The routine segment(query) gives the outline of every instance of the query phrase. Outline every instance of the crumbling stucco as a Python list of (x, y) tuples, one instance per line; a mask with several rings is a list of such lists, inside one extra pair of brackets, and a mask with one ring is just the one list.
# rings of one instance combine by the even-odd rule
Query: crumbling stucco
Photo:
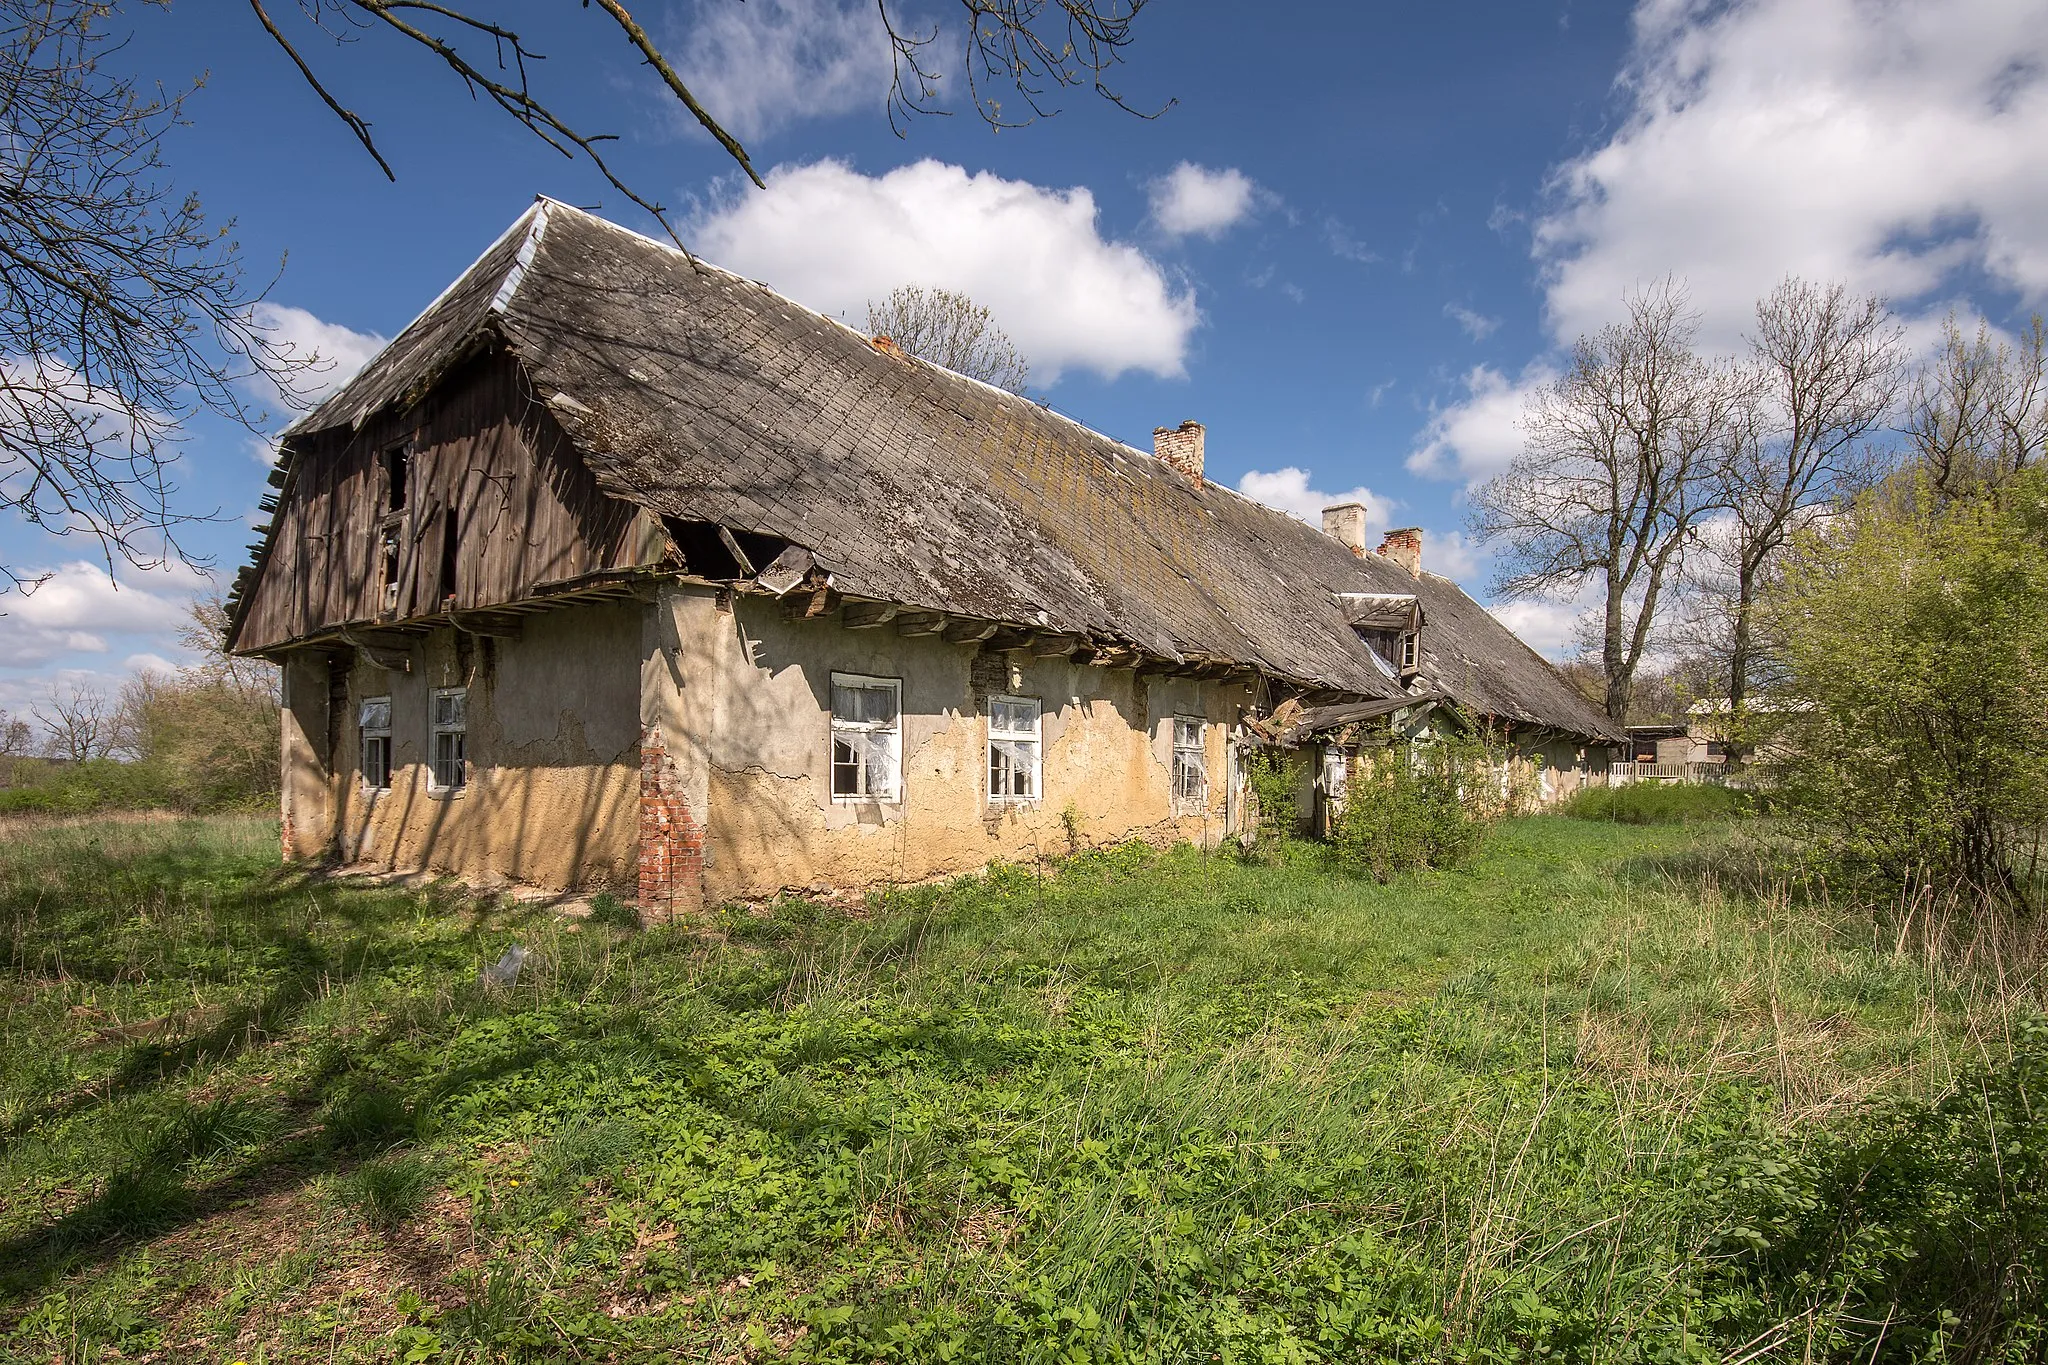
[[(473, 876), (495, 875), (550, 888), (631, 887), (637, 854), (639, 664), (643, 609), (636, 603), (592, 605), (528, 618), (518, 638), (499, 639), (439, 631), (412, 649), (410, 671), (388, 670), (360, 658), (350, 671), (331, 764), (313, 764), (292, 788), (297, 857), (328, 856), (342, 863), (395, 871), (443, 871)], [(468, 785), (456, 792), (433, 791), (428, 782), (428, 704), (433, 688), (467, 686)], [(363, 698), (378, 694), (392, 699), (392, 770), (389, 790), (371, 791), (363, 784), (356, 712)], [(299, 795), (310, 784), (321, 788), (316, 800)]]
[[(1227, 733), (1248, 697), (1238, 684), (1157, 679), (1022, 653), (1000, 655), (993, 678), (982, 646), (881, 629), (847, 630), (836, 616), (791, 620), (768, 598), (741, 597), (720, 609), (714, 593), (677, 587), (656, 607), (676, 623), (680, 681), (654, 675), (652, 685), (674, 687), (704, 768), (707, 836), (704, 877), (707, 898), (768, 895), (783, 888), (912, 880), (1129, 837), (1216, 839), (1224, 833)], [(830, 676), (835, 672), (899, 679), (902, 687), (901, 799), (893, 802), (834, 802), (829, 794)], [(993, 804), (986, 799), (986, 695), (992, 689), (1040, 699), (1042, 708), (1043, 796), (1027, 804)], [(1172, 717), (1197, 714), (1208, 721), (1209, 803), (1179, 810), (1171, 798)]]

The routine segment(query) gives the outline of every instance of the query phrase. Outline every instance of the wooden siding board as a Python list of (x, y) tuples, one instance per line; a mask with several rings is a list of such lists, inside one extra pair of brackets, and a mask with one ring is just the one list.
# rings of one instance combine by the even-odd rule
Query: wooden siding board
[[(258, 651), (351, 622), (404, 620), (442, 613), (447, 585), (440, 583), (443, 520), (451, 508), (457, 513), (455, 608), (476, 611), (529, 597), (537, 585), (635, 565), (659, 549), (644, 529), (642, 509), (604, 494), (510, 357), (494, 354), (452, 373), (416, 410), (375, 414), (358, 429), (312, 433), (294, 441), (295, 478), (277, 515), (276, 548), (253, 584), (236, 645)], [(395, 609), (384, 608), (379, 560), (384, 508), (380, 456), (408, 437), (415, 442), (407, 505), (399, 525), (399, 595)]]

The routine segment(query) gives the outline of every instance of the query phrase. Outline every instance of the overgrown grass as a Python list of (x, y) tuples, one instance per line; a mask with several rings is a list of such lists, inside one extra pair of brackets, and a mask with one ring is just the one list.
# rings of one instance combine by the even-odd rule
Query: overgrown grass
[(1623, 785), (1591, 787), (1576, 792), (1562, 807), (1562, 813), (1573, 818), (1637, 825), (1683, 824), (1727, 820), (1749, 813), (1756, 800), (1751, 794), (1735, 788), (1705, 783), (1641, 782)]
[[(41, 1358), (516, 1359), (1709, 1361), (2033, 1358), (2044, 1175), (2037, 935), (2022, 926), (1974, 937), (1920, 905), (1888, 918), (1785, 895), (1726, 827), (1646, 827), (1541, 818), (1507, 824), (1464, 866), (1374, 882), (1333, 872), (1321, 849), (1289, 844), (1264, 862), (1133, 846), (876, 898), (858, 912), (800, 900), (650, 931), (428, 892), (305, 881), (274, 873), (275, 827), (250, 819), (38, 831), (0, 850), (0, 915), (7, 951), (0, 1081), (0, 1343)], [(509, 991), (477, 977), (516, 939), (531, 955)], [(1962, 1274), (1978, 1297), (1945, 1307)]]

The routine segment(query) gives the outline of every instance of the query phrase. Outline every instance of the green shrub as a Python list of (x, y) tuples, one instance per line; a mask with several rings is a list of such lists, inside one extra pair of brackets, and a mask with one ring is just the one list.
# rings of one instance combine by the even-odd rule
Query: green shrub
[(1678, 824), (1732, 819), (1752, 812), (1754, 801), (1747, 792), (1711, 784), (1644, 782), (1624, 785), (1586, 788), (1574, 794), (1561, 808), (1561, 813), (1574, 818), (1637, 825)]
[(1480, 843), (1485, 827), (1466, 798), (1473, 757), (1463, 746), (1441, 743), (1410, 748), (1392, 748), (1354, 766), (1332, 836), (1340, 861), (1383, 882), (1398, 871), (1449, 866), (1467, 856)]
[(58, 815), (80, 815), (108, 809), (149, 809), (177, 805), (172, 774), (162, 766), (107, 758), (74, 763), (43, 763), (33, 770), (17, 769), (16, 779), (27, 783), (0, 792), (0, 813), (32, 813)]
[(1773, 723), (1763, 739), (1784, 757), (1777, 783), (1788, 808), (1833, 847), (1843, 870), (1892, 885), (1962, 885), (1985, 897), (2040, 906), (2038, 875), (2048, 844), (2048, 482), (2048, 473), (2030, 467), (2001, 487), (1945, 502), (1922, 482), (1875, 493), (1799, 539), (1768, 609), (1791, 675), (1773, 710), (1756, 718)]
[(1254, 799), (1258, 834), (1265, 838), (1287, 837), (1297, 833), (1302, 819), (1297, 796), (1300, 782), (1286, 751), (1261, 747), (1246, 755), (1243, 768), (1244, 776)]

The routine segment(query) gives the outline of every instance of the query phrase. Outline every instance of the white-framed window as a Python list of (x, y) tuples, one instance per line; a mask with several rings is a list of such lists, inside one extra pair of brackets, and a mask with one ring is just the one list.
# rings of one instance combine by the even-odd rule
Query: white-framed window
[(429, 736), (430, 788), (439, 791), (456, 791), (466, 786), (467, 774), (466, 745), (466, 690), (461, 688), (435, 689), (431, 694)]
[(359, 769), (363, 788), (373, 791), (389, 789), (391, 769), (391, 700), (388, 695), (362, 698), (359, 708)]
[(1172, 778), (1174, 799), (1181, 803), (1204, 804), (1207, 798), (1206, 763), (1206, 724), (1202, 719), (1176, 716), (1173, 720)]
[(835, 673), (831, 675), (830, 770), (831, 797), (835, 802), (898, 801), (901, 742), (901, 680)]
[(1041, 733), (1041, 705), (1039, 699), (1011, 696), (992, 696), (988, 703), (988, 743), (989, 799), (993, 802), (1026, 802), (1039, 800), (1042, 794)]

